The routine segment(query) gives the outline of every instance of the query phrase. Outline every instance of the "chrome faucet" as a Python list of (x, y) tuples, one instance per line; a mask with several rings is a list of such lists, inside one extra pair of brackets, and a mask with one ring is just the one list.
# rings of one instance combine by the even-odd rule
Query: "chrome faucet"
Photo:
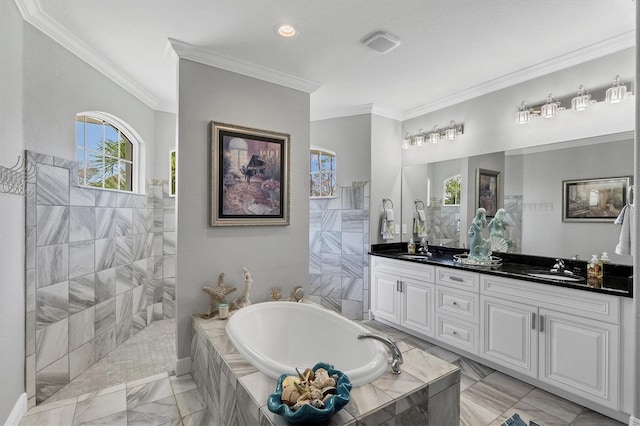
[(385, 344), (386, 344), (390, 351), (392, 356), (391, 368), (393, 374), (401, 374), (400, 366), (403, 362), (403, 358), (402, 354), (395, 341), (392, 337), (386, 337), (381, 335), (369, 333), (359, 334), (357, 339), (370, 338), (380, 341)]

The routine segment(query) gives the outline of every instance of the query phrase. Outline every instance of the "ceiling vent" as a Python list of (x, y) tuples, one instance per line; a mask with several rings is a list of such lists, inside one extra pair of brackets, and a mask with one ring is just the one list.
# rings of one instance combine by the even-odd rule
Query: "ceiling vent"
[(400, 40), (394, 36), (382, 31), (378, 31), (371, 34), (361, 41), (364, 45), (381, 54), (386, 53), (391, 50), (395, 48), (400, 44)]

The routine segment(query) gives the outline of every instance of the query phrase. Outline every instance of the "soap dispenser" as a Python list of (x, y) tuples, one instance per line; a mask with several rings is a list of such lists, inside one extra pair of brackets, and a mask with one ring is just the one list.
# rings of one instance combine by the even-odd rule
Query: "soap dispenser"
[(587, 265), (587, 284), (593, 287), (600, 288), (602, 284), (602, 279), (603, 275), (602, 272), (602, 261), (598, 259), (597, 255), (594, 254)]
[(415, 253), (415, 244), (412, 238), (411, 238), (408, 243), (408, 245), (407, 249), (408, 253), (413, 254)]

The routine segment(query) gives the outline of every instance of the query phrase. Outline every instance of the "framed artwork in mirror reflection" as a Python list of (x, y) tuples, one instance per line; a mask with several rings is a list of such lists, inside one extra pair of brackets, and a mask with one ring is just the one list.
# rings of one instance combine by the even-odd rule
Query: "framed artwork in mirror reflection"
[(623, 177), (588, 179), (563, 181), (563, 221), (568, 222), (614, 222), (627, 202), (628, 191), (631, 180), (630, 176)]
[(282, 225), (289, 225), (289, 148), (290, 136), (286, 134), (211, 121), (211, 171), (210, 194), (210, 226)]
[(486, 218), (492, 218), (495, 214), (499, 207), (501, 197), (500, 192), (500, 173), (501, 172), (478, 168), (476, 175), (476, 192), (477, 208), (484, 208), (486, 211)]

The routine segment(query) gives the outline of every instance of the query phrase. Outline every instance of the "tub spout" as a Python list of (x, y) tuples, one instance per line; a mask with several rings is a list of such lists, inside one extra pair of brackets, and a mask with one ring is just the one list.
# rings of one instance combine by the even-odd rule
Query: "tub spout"
[(393, 374), (401, 374), (400, 366), (403, 362), (403, 358), (402, 354), (395, 341), (392, 337), (388, 337), (376, 334), (368, 333), (358, 335), (358, 339), (371, 338), (383, 342), (389, 349), (391, 353), (392, 358), (391, 366)]

